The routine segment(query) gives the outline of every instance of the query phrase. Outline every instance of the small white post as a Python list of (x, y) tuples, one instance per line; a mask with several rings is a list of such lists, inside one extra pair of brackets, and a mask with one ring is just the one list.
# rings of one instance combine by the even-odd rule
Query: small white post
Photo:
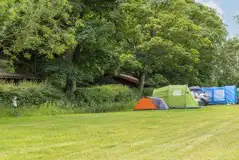
[(12, 104), (14, 108), (17, 108), (17, 97), (15, 95), (12, 100)]
[(12, 100), (13, 112), (13, 116), (17, 116), (16, 107), (17, 109), (17, 97), (15, 95)]

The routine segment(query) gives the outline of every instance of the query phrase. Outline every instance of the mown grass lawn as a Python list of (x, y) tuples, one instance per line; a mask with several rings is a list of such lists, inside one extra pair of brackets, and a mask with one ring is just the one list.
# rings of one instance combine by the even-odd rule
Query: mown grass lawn
[(127, 112), (117, 113), (95, 114), (69, 115), (63, 116), (8, 118), (0, 119), (0, 160), (35, 160), (39, 159), (44, 160), (239, 160), (239, 106), (237, 107), (214, 107), (192, 110), (147, 111), (143, 112)]

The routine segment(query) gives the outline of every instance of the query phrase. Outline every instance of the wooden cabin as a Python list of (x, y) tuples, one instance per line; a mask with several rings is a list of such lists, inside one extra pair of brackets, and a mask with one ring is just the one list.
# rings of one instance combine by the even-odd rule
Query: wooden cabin
[(10, 81), (17, 82), (25, 80), (25, 81), (29, 81), (38, 80), (38, 79), (32, 76), (27, 75), (23, 74), (15, 73), (11, 73), (7, 72), (4, 68), (0, 66), (0, 80), (6, 81)]

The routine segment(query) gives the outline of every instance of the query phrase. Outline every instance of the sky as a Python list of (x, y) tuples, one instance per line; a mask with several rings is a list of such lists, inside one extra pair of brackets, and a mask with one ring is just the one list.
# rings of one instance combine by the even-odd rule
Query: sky
[(239, 35), (239, 24), (237, 24), (235, 18), (234, 20), (235, 15), (239, 14), (239, 0), (196, 0), (196, 1), (208, 6), (217, 10), (217, 11), (222, 18), (224, 22), (227, 26), (228, 31), (229, 33), (229, 37), (233, 37)]

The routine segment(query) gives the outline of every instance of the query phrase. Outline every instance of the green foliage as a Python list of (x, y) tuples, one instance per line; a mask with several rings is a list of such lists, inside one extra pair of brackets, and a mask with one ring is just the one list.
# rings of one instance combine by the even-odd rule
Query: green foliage
[[(0, 108), (1, 113), (0, 117), (17, 116), (27, 116), (50, 115), (64, 114), (83, 113), (95, 113), (108, 112), (119, 111), (132, 110), (133, 106), (135, 106), (135, 102), (137, 101), (137, 93), (125, 86), (117, 85), (113, 85), (99, 86), (88, 88), (78, 88), (75, 93), (76, 101), (68, 101), (64, 98), (62, 93), (60, 91), (45, 83), (34, 83), (24, 82), (17, 86), (10, 84), (2, 83), (0, 86), (1, 91), (0, 92), (1, 103)], [(11, 100), (12, 100), (13, 96), (18, 96), (18, 101), (19, 107), (15, 109), (13, 108)]]
[[(77, 72), (83, 73), (90, 74), (92, 78), (104, 75), (107, 72), (114, 72), (118, 66), (119, 60), (119, 50), (118, 52), (119, 44), (117, 41), (117, 37), (115, 37), (116, 33), (116, 27), (114, 23), (108, 18), (112, 11), (106, 11), (102, 14), (98, 12), (100, 5), (102, 8), (101, 12), (108, 8), (110, 3), (113, 4), (113, 2), (108, 2), (100, 1), (102, 2), (94, 1), (88, 2), (84, 1), (83, 4), (86, 8), (82, 11), (82, 15), (81, 19), (82, 21), (82, 25), (76, 28), (76, 36), (77, 46), (74, 51), (74, 54), (72, 59), (74, 68), (77, 68)], [(90, 7), (97, 5), (97, 10)], [(95, 11), (87, 10), (89, 9), (93, 9)], [(78, 75), (73, 77), (79, 77)], [(81, 8), (79, 6), (78, 10)]]
[[(48, 75), (47, 78), (48, 81), (57, 88), (62, 89), (66, 86), (66, 80), (67, 76), (76, 81), (77, 81), (77, 84), (83, 84), (88, 82), (92, 82), (94, 78), (96, 75), (89, 70), (87, 69), (82, 69), (77, 65), (79, 64), (70, 64), (66, 61), (64, 59), (58, 58), (53, 61), (52, 61), (47, 65), (45, 66), (44, 70), (44, 74)], [(69, 72), (71, 73), (69, 76)], [(70, 72), (69, 70), (70, 67)]]
[(149, 76), (151, 77), (146, 80), (147, 83), (152, 85), (156, 87), (160, 87), (165, 86), (170, 84), (168, 80), (166, 79), (168, 78), (166, 78), (160, 74), (153, 74)]
[(135, 99), (134, 101), (130, 101), (114, 102), (106, 102), (101, 104), (91, 103), (90, 104), (84, 103), (79, 106), (78, 106), (74, 108), (73, 109), (75, 113), (97, 113), (112, 112), (116, 112), (129, 111), (129, 110), (131, 111), (136, 104), (136, 103)]
[(97, 86), (89, 88), (78, 88), (75, 92), (75, 94), (77, 106), (86, 112), (103, 112), (116, 111), (123, 110), (128, 107), (127, 106), (126, 104), (136, 101), (137, 96), (133, 90), (128, 88), (128, 87), (120, 85), (107, 85), (103, 86)]
[(72, 105), (72, 103), (65, 103), (61, 101), (56, 101), (58, 102), (48, 102), (43, 104), (16, 108), (15, 109), (10, 106), (3, 105), (5, 104), (0, 105), (0, 118), (6, 117), (10, 117), (41, 116), (61, 115), (66, 114), (72, 114), (93, 113), (114, 112), (127, 111), (131, 111), (136, 104), (136, 101), (129, 102), (121, 101), (123, 102), (105, 103), (94, 105), (90, 105), (86, 103), (81, 105), (82, 106), (76, 105)]
[(14, 112), (13, 108), (5, 106), (5, 104), (0, 104), (0, 118), (7, 117), (9, 117), (14, 116)]
[(5, 71), (11, 73), (15, 72), (15, 70), (13, 66), (9, 61), (3, 60), (0, 59), (0, 69), (3, 68), (4, 70)]
[(214, 66), (213, 75), (213, 82), (218, 84), (219, 85), (225, 85), (234, 84), (238, 84), (238, 80), (239, 76), (238, 72), (239, 68), (239, 38), (237, 37), (233, 37), (235, 38), (229, 39), (218, 49), (218, 53), (217, 57), (213, 62)]
[(84, 103), (96, 105), (105, 103), (122, 102), (122, 101), (126, 102), (134, 100), (135, 98), (134, 91), (129, 88), (125, 86), (119, 85), (106, 85), (104, 86), (99, 86), (88, 88), (79, 88), (75, 91), (76, 101), (79, 103), (77, 104), (82, 104)]
[[(186, 83), (197, 84), (211, 79), (213, 64), (207, 62), (214, 60), (216, 56), (217, 47), (220, 46), (225, 39), (227, 33), (222, 21), (215, 11), (207, 7), (192, 1), (177, 0), (175, 1), (168, 1), (165, 6), (165, 2), (158, 1), (157, 3), (154, 1), (126, 1), (120, 5), (119, 9), (124, 18), (122, 18), (125, 24), (124, 29), (126, 35), (122, 45), (126, 51), (132, 53), (133, 59), (132, 60), (136, 59), (142, 66), (141, 72), (160, 74), (173, 84), (178, 83)], [(135, 68), (135, 62), (132, 62), (132, 68)]]
[(54, 58), (55, 55), (60, 55), (64, 53), (67, 49), (75, 45), (75, 31), (74, 24), (70, 17), (71, 8), (67, 1), (68, 0), (56, 1), (51, 1), (45, 0), (37, 1), (27, 0), (23, 0), (20, 2), (16, 0), (11, 0), (9, 1), (2, 1), (0, 5), (0, 13), (1, 17), (0, 20), (1, 24), (0, 29), (0, 48), (3, 48), (3, 52), (11, 58), (16, 59), (19, 54), (24, 55), (25, 58), (29, 59), (35, 52), (48, 58)]
[(143, 95), (143, 96), (147, 97), (148, 96), (152, 96), (153, 94), (153, 92), (155, 88), (144, 88)]
[(56, 89), (53, 87), (45, 83), (24, 82), (17, 85), (15, 85), (11, 83), (7, 83), (1, 82), (0, 85), (0, 102), (4, 104), (10, 106), (12, 105), (12, 99), (15, 95), (16, 96), (18, 97), (17, 101), (19, 106), (26, 106), (39, 105), (45, 103), (49, 101), (54, 101), (59, 100), (63, 98), (63, 95), (61, 91)]
[[(126, 0), (122, 1), (114, 0), (66, 0), (56, 1), (42, 0), (38, 1), (26, 0), (1, 0), (0, 5), (0, 54), (5, 53), (1, 58), (11, 60), (3, 65), (6, 69), (16, 68), (16, 71), (23, 71), (47, 79), (52, 85), (61, 90), (66, 89), (68, 100), (74, 99), (73, 93), (77, 85), (88, 84), (98, 77), (122, 72), (131, 74), (137, 77), (141, 77), (141, 91), (145, 80), (156, 87), (169, 84), (187, 84), (191, 85), (212, 84), (220, 77), (219, 83), (230, 83), (238, 77), (235, 71), (237, 67), (230, 67), (229, 62), (234, 60), (237, 56), (231, 48), (236, 48), (233, 43), (226, 47), (222, 46), (227, 33), (222, 20), (213, 9), (202, 5), (192, 0), (157, 1), (153, 0)], [(131, 95), (127, 90), (128, 96), (113, 91), (106, 87), (94, 87), (90, 89), (79, 89), (75, 92), (78, 104), (85, 103), (89, 106), (97, 105), (105, 103), (109, 104), (119, 102), (124, 98), (126, 102)], [(2, 93), (5, 98), (16, 94), (23, 99), (22, 105), (30, 105), (43, 103), (47, 101), (45, 94), (54, 94), (54, 88), (48, 93), (30, 88), (21, 88), (17, 91), (13, 89)], [(37, 98), (24, 100), (30, 92)], [(232, 59), (225, 59), (229, 55), (225, 52), (232, 53)], [(225, 60), (227, 65), (222, 64), (221, 58)], [(214, 74), (222, 70), (224, 71), (218, 75)], [(6, 103), (11, 102), (8, 98)], [(92, 103), (88, 98), (93, 99)], [(237, 66), (237, 62), (233, 63)]]
[(66, 76), (65, 74), (53, 73), (54, 74), (50, 74), (47, 78), (47, 81), (53, 86), (58, 89), (63, 90), (66, 85)]
[(141, 70), (142, 70), (143, 66), (142, 65), (132, 53), (127, 53), (129, 54), (122, 54), (120, 57), (120, 66), (119, 71), (123, 71), (129, 73), (131, 73), (135, 75), (139, 75)]

